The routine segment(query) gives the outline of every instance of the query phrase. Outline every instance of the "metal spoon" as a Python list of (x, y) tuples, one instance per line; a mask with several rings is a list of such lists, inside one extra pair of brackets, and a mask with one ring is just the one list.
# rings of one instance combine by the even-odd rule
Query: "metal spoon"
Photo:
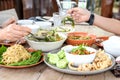
[(62, 7), (59, 0), (56, 0), (57, 4), (61, 11), (64, 9)]
[(43, 36), (38, 36), (32, 33), (29, 33), (35, 38), (41, 40), (45, 39), (46, 34), (41, 35)]

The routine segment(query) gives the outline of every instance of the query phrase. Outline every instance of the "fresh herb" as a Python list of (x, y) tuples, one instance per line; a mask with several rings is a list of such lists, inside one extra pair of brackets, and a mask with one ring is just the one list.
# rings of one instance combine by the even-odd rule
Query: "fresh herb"
[(45, 38), (45, 41), (50, 42), (60, 41), (62, 38), (58, 35), (60, 34), (56, 33), (56, 30), (52, 30), (52, 32), (51, 30)]
[(42, 53), (39, 49), (38, 51), (32, 52), (31, 55), (32, 55), (31, 58), (28, 59), (23, 61), (10, 64), (8, 65), (13, 66), (18, 66), (29, 65), (37, 63), (40, 59), (42, 55), (40, 54)]
[(85, 54), (84, 52), (86, 49), (84, 45), (80, 45), (76, 48), (73, 48), (71, 52), (71, 53), (78, 54), (78, 55)]
[(69, 16), (65, 17), (62, 21), (63, 25), (65, 25), (67, 21), (71, 22), (72, 27), (76, 26), (75, 25), (73, 18)]
[(6, 48), (3, 44), (0, 48), (0, 64), (2, 59), (2, 54), (7, 50), (7, 46)]

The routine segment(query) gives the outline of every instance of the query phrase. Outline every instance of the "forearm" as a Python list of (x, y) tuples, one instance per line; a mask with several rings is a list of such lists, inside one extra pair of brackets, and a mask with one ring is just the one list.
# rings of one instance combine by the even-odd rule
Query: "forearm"
[(106, 18), (95, 14), (95, 16), (94, 25), (95, 25), (107, 31), (120, 35), (120, 21), (113, 19)]
[(3, 29), (0, 29), (0, 41), (4, 41), (4, 35), (1, 30)]

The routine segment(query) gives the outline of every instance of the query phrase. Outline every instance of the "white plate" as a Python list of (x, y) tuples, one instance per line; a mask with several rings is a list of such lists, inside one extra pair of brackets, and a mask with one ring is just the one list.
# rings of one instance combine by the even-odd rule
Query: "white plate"
[(57, 67), (54, 65), (49, 64), (47, 61), (47, 53), (44, 57), (44, 61), (46, 65), (47, 65), (51, 68), (60, 72), (71, 74), (80, 75), (89, 75), (101, 73), (109, 70), (115, 65), (115, 59), (112, 55), (108, 54), (111, 58), (112, 62), (112, 65), (109, 67), (101, 70), (89, 71), (81, 72), (83, 71), (79, 72), (81, 71), (76, 71), (68, 69), (69, 68), (63, 69), (61, 69)]

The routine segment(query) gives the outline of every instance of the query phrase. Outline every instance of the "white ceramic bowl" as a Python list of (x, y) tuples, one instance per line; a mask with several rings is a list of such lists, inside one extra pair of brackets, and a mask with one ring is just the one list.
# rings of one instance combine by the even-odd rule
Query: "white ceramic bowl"
[(31, 29), (32, 31), (32, 33), (36, 33), (39, 29), (40, 27), (37, 25), (23, 25), (21, 26), (25, 26)]
[(16, 22), (20, 25), (32, 25), (33, 24), (33, 20), (29, 20), (25, 19), (23, 20), (19, 20)]
[(114, 36), (111, 37), (107, 40), (103, 42), (102, 41), (103, 47), (105, 51), (106, 52), (114, 56), (115, 57), (116, 57), (120, 56), (120, 37)]
[(93, 52), (95, 52), (93, 54), (85, 55), (78, 55), (70, 54), (69, 52), (74, 48), (78, 47), (79, 46), (75, 46), (69, 45), (64, 47), (61, 49), (65, 51), (65, 53), (66, 57), (69, 62), (73, 62), (74, 65), (77, 66), (81, 64), (84, 64), (93, 62), (94, 59), (96, 55), (96, 50), (93, 48), (89, 47), (85, 47), (88, 51)]
[(30, 46), (34, 49), (37, 50), (42, 50), (44, 52), (49, 52), (49, 51), (57, 49), (61, 47), (65, 41), (67, 37), (67, 36), (63, 34), (59, 34), (63, 39), (59, 41), (53, 42), (38, 42), (31, 40), (29, 40), (26, 36), (25, 38)]
[(37, 25), (42, 29), (47, 29), (51, 27), (52, 25), (52, 23), (50, 22), (38, 21), (40, 22), (35, 22), (36, 26)]

